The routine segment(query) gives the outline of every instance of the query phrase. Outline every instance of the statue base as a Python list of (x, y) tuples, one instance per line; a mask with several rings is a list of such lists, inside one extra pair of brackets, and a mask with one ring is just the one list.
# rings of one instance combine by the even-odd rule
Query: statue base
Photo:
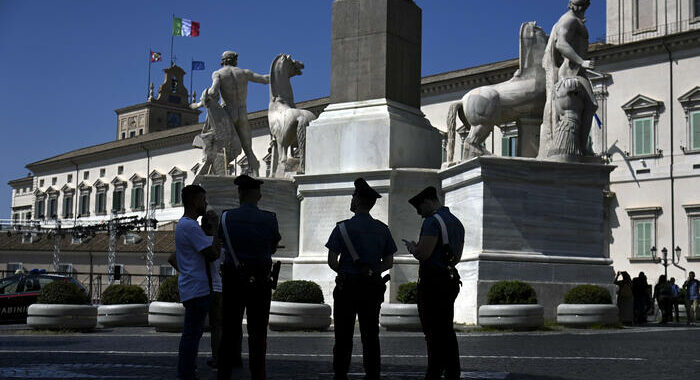
[[(439, 172), (446, 204), (465, 226), (465, 245), (462, 260), (458, 266), (463, 285), (455, 307), (455, 321), (470, 324), (477, 323), (478, 307), (487, 303), (487, 293), (493, 283), (503, 280), (519, 280), (529, 283), (537, 292), (538, 303), (544, 306), (546, 320), (556, 319), (556, 307), (563, 302), (564, 294), (574, 286), (581, 284), (593, 284), (606, 287), (614, 294), (612, 261), (606, 254), (608, 229), (604, 216), (604, 191), (609, 183), (609, 173), (615, 168), (607, 165), (551, 162), (525, 158), (491, 157), (476, 158)], [(410, 262), (400, 262), (398, 266), (416, 265)], [(407, 268), (402, 272), (410, 272), (415, 269)]]

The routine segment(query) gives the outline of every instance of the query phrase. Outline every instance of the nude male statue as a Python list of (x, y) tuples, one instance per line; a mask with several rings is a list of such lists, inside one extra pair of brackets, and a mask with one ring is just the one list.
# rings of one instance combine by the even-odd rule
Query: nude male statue
[(241, 143), (242, 148), (247, 158), (250, 172), (253, 176), (259, 176), (259, 163), (252, 149), (252, 136), (247, 115), (246, 101), (247, 97), (247, 86), (249, 81), (265, 84), (269, 84), (269, 75), (256, 74), (250, 70), (237, 67), (238, 54), (233, 51), (226, 51), (222, 54), (221, 63), (221, 68), (212, 74), (212, 86), (206, 90), (206, 96), (217, 99), (220, 93), (223, 101), (222, 106), (232, 121)]
[(556, 85), (559, 80), (564, 78), (579, 77), (589, 98), (580, 120), (582, 133), (587, 138), (595, 111), (598, 107), (592, 90), (592, 86), (586, 75), (586, 70), (595, 68), (593, 62), (585, 59), (588, 49), (588, 33), (585, 23), (584, 13), (590, 4), (590, 0), (569, 0), (569, 11), (563, 15), (553, 27), (545, 52), (542, 65), (546, 74), (546, 101), (543, 116), (543, 120), (540, 132), (540, 142), (538, 158), (546, 158), (549, 151), (553, 135), (553, 129), (556, 124), (556, 113), (552, 104), (552, 100)]

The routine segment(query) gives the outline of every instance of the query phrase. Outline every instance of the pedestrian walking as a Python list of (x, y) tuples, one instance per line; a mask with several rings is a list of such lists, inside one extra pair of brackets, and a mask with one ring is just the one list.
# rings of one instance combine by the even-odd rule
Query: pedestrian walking
[(414, 206), (419, 214), (424, 218), (418, 243), (404, 240), (407, 250), (419, 261), (418, 302), (419, 315), (427, 344), (428, 364), (426, 379), (441, 379), (444, 373), (445, 379), (458, 379), (460, 375), (460, 366), (459, 349), (453, 324), (454, 316), (454, 303), (461, 286), (460, 277), (455, 267), (461, 258), (465, 231), (460, 221), (452, 214), (448, 208), (441, 205), (435, 188), (431, 186), (425, 189), (408, 201)]
[(680, 322), (679, 315), (680, 290), (681, 290), (679, 286), (675, 283), (675, 278), (671, 277), (670, 282), (672, 293), (672, 304), (675, 315), (675, 319), (677, 323)]
[(240, 207), (223, 212), (216, 240), (222, 240), (225, 253), (224, 265), (222, 267), (223, 293), (223, 315), (222, 336), (217, 362), (217, 378), (230, 380), (233, 367), (242, 367), (241, 354), (242, 322), (244, 311), (247, 318), (249, 361), (249, 369), (253, 380), (266, 379), (265, 362), (267, 334), (271, 296), (271, 255), (275, 253), (278, 243), (281, 239), (277, 219), (274, 213), (258, 209), (257, 205), (261, 198), (260, 187), (264, 182), (242, 174), (233, 181), (238, 188)]
[(625, 271), (621, 272), (617, 272), (615, 279), (614, 284), (618, 286), (617, 297), (617, 304), (619, 311), (619, 315), (621, 323), (626, 324), (634, 323), (634, 299), (632, 289), (632, 281), (630, 275)]
[(196, 358), (206, 316), (209, 310), (211, 299), (211, 285), (207, 273), (208, 262), (214, 260), (220, 254), (220, 248), (213, 246), (211, 237), (207, 237), (197, 221), (197, 217), (205, 215), (207, 205), (205, 189), (196, 185), (189, 185), (182, 188), (182, 199), (185, 211), (183, 216), (178, 222), (175, 232), (176, 260), (179, 271), (178, 284), (180, 299), (185, 308), (185, 315), (182, 335), (179, 346), (177, 374), (179, 379), (196, 379)]
[(672, 304), (672, 291), (670, 283), (667, 280), (665, 275), (660, 275), (659, 279), (657, 283), (654, 288), (654, 298), (657, 302), (659, 308), (662, 314), (662, 318), (661, 323), (664, 324), (672, 320), (671, 310)]
[(634, 324), (645, 324), (647, 320), (647, 316), (646, 316), (648, 305), (648, 300), (649, 300), (647, 279), (644, 272), (640, 272), (638, 277), (635, 277), (632, 281), (632, 287), (634, 307)]
[(697, 318), (698, 305), (700, 301), (700, 282), (695, 278), (695, 274), (692, 270), (689, 274), (688, 280), (684, 281), (683, 287), (686, 291), (686, 300), (685, 300), (687, 319), (687, 324), (691, 325), (695, 325)]
[(335, 343), (333, 351), (333, 368), (336, 380), (346, 380), (351, 362), (355, 320), (358, 318), (362, 344), (365, 379), (379, 380), (380, 376), (381, 363), (379, 335), (379, 315), (386, 288), (382, 273), (393, 266), (393, 255), (397, 250), (395, 243), (387, 225), (373, 218), (369, 213), (381, 195), (371, 188), (363, 178), (359, 178), (354, 181), (355, 190), (350, 203), (350, 211), (355, 214), (352, 218), (339, 222), (332, 231), (326, 245), (328, 249), (328, 264), (332, 270), (336, 272), (336, 285), (333, 292), (334, 302), (334, 327)]

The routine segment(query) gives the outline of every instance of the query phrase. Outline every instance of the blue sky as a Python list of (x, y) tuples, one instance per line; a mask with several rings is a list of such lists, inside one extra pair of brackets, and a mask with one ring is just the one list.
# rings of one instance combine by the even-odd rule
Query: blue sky
[[(163, 80), (162, 71), (169, 60), (172, 15), (201, 22), (200, 36), (195, 38), (176, 37), (174, 48), (177, 63), (188, 71), (184, 82), (189, 86), (190, 59), (205, 61), (206, 70), (194, 72), (194, 88), (199, 92), (208, 85), (211, 71), (217, 68), (221, 51), (231, 49), (239, 52), (239, 66), (267, 74), (272, 59), (279, 53), (288, 53), (307, 65), (303, 75), (292, 80), (297, 101), (321, 97), (329, 95), (331, 0), (282, 1), (278, 0), (238, 0), (197, 2), (174, 0), (121, 1), (68, 0), (64, 1), (0, 0), (0, 127), (3, 132), (0, 147), (0, 218), (10, 218), (10, 191), (7, 181), (27, 175), (26, 164), (72, 150), (113, 140), (116, 134), (115, 109), (146, 101), (149, 47), (163, 53), (163, 62), (152, 66), (151, 81), (157, 85)], [(423, 10), (423, 32), (422, 69), (424, 76), (517, 57), (519, 26), (524, 21), (537, 21), (547, 32), (566, 9), (568, 0), (415, 0)], [(593, 41), (605, 34), (605, 1), (594, 0), (587, 13), (589, 32)], [(268, 94), (266, 86), (252, 84), (249, 88), (248, 110), (253, 111), (267, 108)]]

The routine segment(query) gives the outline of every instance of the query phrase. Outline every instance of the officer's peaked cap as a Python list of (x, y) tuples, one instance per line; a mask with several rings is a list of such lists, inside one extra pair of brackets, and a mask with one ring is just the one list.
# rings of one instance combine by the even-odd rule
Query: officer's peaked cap
[(371, 188), (364, 178), (359, 177), (354, 182), (355, 190), (355, 194), (363, 198), (374, 199), (381, 198), (381, 195)]
[(247, 175), (240, 175), (234, 180), (234, 184), (238, 186), (239, 188), (244, 190), (247, 189), (259, 189), (263, 182), (263, 181), (253, 178)]
[(417, 209), (420, 205), (425, 199), (438, 199), (437, 191), (435, 187), (429, 186), (424, 189), (419, 193), (407, 201)]

